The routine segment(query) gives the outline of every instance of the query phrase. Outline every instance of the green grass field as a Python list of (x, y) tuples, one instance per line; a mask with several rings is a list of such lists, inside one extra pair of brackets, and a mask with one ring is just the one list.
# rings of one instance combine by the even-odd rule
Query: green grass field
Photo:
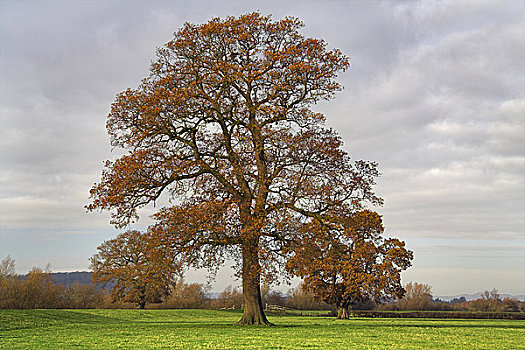
[(0, 349), (469, 349), (525, 349), (525, 321), (491, 320), (386, 319), (371, 319), (359, 318), (348, 320), (337, 320), (327, 317), (287, 316), (268, 315), (275, 327), (254, 327), (233, 325), (240, 317), (240, 313), (233, 311), (191, 310), (0, 310)]

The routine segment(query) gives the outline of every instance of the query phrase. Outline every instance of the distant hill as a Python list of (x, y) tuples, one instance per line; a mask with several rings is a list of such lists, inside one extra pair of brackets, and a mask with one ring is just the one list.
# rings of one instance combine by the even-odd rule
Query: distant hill
[(92, 284), (92, 272), (82, 271), (80, 272), (55, 272), (51, 273), (51, 275), (55, 283), (55, 284), (66, 285), (71, 285), (76, 283), (83, 284)]
[[(51, 276), (55, 284), (67, 286), (68, 285), (73, 285), (76, 283), (81, 284), (92, 284), (92, 272), (86, 271), (79, 271), (75, 272), (51, 272)], [(104, 288), (108, 293), (110, 291), (114, 284), (108, 282)], [(21, 276), (23, 279), (27, 278), (27, 274)], [(97, 288), (102, 288), (102, 285), (98, 285)]]
[[(481, 298), (481, 297), (483, 293), (481, 292), (477, 292), (479, 293), (467, 294), (462, 294), (451, 296), (434, 296), (434, 298), (438, 298), (444, 301), (450, 301), (454, 299), (458, 299), (463, 297), (468, 301), (475, 300)], [(516, 295), (504, 294), (500, 294), (500, 299), (509, 298), (517, 299), (517, 300), (521, 301), (525, 301), (525, 295)]]

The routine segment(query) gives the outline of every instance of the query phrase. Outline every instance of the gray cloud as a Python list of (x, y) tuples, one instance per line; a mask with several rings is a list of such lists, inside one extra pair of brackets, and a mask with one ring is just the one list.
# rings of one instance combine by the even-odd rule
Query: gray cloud
[[(364, 158), (375, 159), (381, 164), (384, 176), (380, 183), (380, 192), (387, 199), (384, 214), (393, 231), (408, 236), (494, 236), (504, 238), (524, 239), (523, 226), (525, 219), (522, 214), (525, 207), (523, 181), (525, 170), (524, 146), (525, 108), (523, 60), (525, 56), (525, 27), (522, 13), (513, 13), (508, 6), (495, 11), (493, 16), (487, 15), (493, 7), (485, 4), (468, 11), (451, 4), (443, 6), (422, 6), (410, 9), (412, 26), (417, 32), (416, 39), (406, 46), (396, 47), (397, 64), (373, 75), (367, 85), (351, 90), (344, 102), (335, 106), (326, 106), (327, 114), (342, 116), (346, 112), (348, 119), (334, 117), (333, 121), (344, 136), (350, 153)], [(469, 14), (460, 15), (456, 11)]]

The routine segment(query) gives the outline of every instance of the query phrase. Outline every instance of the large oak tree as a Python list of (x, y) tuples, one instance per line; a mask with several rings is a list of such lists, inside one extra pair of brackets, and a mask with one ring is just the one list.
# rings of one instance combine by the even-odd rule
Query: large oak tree
[(92, 202), (87, 209), (111, 210), (113, 224), (122, 228), (137, 218), (137, 209), (157, 200), (165, 192), (174, 201), (156, 214), (158, 224), (150, 228), (151, 234), (171, 246), (178, 259), (189, 266), (215, 268), (229, 258), (237, 261), (243, 288), (244, 310), (240, 324), (270, 324), (263, 313), (260, 289), (261, 278), (271, 280), (293, 252), (286, 253), (286, 246), (301, 241), (302, 227), (310, 222), (327, 223), (335, 216), (343, 217), (362, 209), (364, 205), (382, 203), (371, 190), (378, 172), (375, 163), (360, 161), (353, 163), (343, 149), (340, 137), (325, 125), (325, 117), (309, 108), (318, 101), (330, 99), (341, 87), (335, 80), (338, 73), (348, 68), (348, 58), (337, 49), (329, 50), (323, 40), (305, 37), (299, 33), (302, 23), (294, 17), (276, 21), (257, 12), (236, 18), (214, 19), (202, 25), (188, 24), (174, 34), (174, 38), (158, 51), (147, 78), (135, 89), (128, 89), (117, 96), (108, 118), (107, 127), (113, 146), (128, 150), (127, 154), (114, 161), (107, 161), (101, 181), (91, 189)]

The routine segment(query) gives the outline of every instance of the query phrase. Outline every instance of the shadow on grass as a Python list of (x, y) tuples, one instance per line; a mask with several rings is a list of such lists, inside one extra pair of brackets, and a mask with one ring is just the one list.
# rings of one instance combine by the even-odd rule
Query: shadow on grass
[(122, 320), (117, 318), (85, 312), (85, 310), (53, 309), (25, 309), (21, 310), (3, 310), (0, 314), (0, 331), (35, 328), (54, 327), (63, 325), (80, 324), (94, 324), (126, 322), (126, 320)]

